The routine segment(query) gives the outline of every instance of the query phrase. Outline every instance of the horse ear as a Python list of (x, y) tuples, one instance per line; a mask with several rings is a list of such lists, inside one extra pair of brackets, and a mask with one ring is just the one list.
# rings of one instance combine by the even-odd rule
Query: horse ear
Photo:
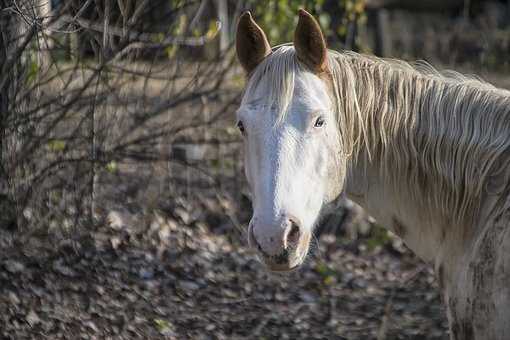
[(327, 70), (327, 49), (325, 40), (320, 27), (315, 18), (309, 13), (303, 9), (299, 9), (299, 20), (295, 31), (294, 40), (294, 45), (298, 59), (308, 67), (315, 73), (321, 73)]
[(258, 64), (268, 55), (270, 54), (271, 50), (268, 40), (264, 32), (253, 19), (250, 12), (246, 11), (240, 16), (237, 27), (236, 40), (236, 50), (239, 61), (248, 74), (253, 71)]

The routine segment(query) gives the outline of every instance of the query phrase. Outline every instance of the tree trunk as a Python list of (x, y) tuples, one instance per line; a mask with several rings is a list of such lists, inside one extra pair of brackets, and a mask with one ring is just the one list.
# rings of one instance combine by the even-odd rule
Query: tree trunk
[(50, 52), (54, 46), (53, 42), (51, 38), (51, 30), (47, 29), (46, 28), (51, 21), (52, 8), (50, 0), (36, 0), (37, 11), (37, 15), (41, 18), (41, 24), (43, 28), (39, 30), (38, 39), (38, 43), (37, 48), (39, 49), (38, 58), (39, 69), (42, 74), (46, 73), (51, 63), (51, 56)]
[[(22, 11), (33, 8), (28, 1), (0, 0), (0, 65), (1, 69), (0, 80), (0, 181), (6, 192), (0, 197), (4, 211), (0, 212), (8, 215), (2, 217), (0, 228), (9, 225), (15, 225), (19, 227), (23, 225), (23, 213), (24, 199), (27, 187), (24, 180), (27, 176), (20, 153), (24, 142), (27, 124), (16, 121), (17, 116), (21, 113), (26, 111), (26, 102), (17, 102), (17, 96), (23, 88), (26, 77), (27, 65), (26, 51), (28, 44), (35, 32), (35, 24), (32, 28), (14, 9)], [(24, 13), (29, 18), (33, 18), (32, 13)]]

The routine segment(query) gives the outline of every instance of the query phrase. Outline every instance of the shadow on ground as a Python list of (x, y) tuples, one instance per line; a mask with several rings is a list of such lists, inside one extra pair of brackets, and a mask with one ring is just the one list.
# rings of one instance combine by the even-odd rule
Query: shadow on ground
[(13, 241), (2, 252), (0, 263), (0, 337), (6, 339), (322, 339), (447, 339), (446, 320), (434, 279), (429, 268), (407, 252), (397, 253), (386, 247), (369, 248), (362, 241), (348, 242), (330, 235), (324, 235), (303, 268), (286, 276), (267, 273), (251, 252), (227, 233), (213, 232), (202, 224), (184, 226), (172, 219), (160, 217), (134, 233), (113, 229), (106, 224), (78, 241), (42, 242), (37, 238), (30, 239), (22, 246)]

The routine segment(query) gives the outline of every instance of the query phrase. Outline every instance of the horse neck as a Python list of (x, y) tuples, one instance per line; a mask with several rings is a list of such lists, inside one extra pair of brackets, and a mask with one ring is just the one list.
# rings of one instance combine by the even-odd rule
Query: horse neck
[[(471, 238), (471, 227), (481, 208), (481, 196), (485, 178), (507, 145), (503, 142), (495, 148), (491, 141), (477, 139), (473, 136), (463, 136), (456, 117), (460, 119), (471, 119), (476, 129), (483, 126), (476, 101), (481, 99), (494, 117), (500, 117), (495, 107), (499, 99), (478, 88), (423, 75), (410, 69), (400, 68), (376, 61), (352, 58), (345, 61), (343, 75), (336, 77), (339, 94), (339, 114), (340, 128), (344, 138), (343, 144), (351, 155), (346, 182), (347, 193), (385, 226), (401, 236), (416, 253), (426, 259), (436, 258), (444, 246), (453, 251), (450, 240), (462, 248), (462, 241)], [(505, 120), (504, 130), (500, 135), (510, 134), (510, 125)], [(510, 106), (510, 96), (504, 100)], [(462, 105), (458, 105), (458, 100), (466, 100)]]

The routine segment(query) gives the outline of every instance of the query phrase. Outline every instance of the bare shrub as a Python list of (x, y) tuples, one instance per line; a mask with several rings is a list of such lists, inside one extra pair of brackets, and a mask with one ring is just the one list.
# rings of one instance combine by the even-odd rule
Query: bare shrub
[(2, 24), (0, 46), (2, 73), (0, 77), (0, 130), (2, 145), (0, 174), (3, 208), (14, 212), (7, 222), (29, 230), (68, 229), (92, 225), (95, 220), (104, 218), (120, 201), (124, 207), (135, 200), (159, 208), (163, 199), (189, 194), (191, 185), (201, 185), (215, 190), (225, 185), (222, 176), (237, 180), (238, 166), (236, 148), (228, 147), (238, 142), (237, 134), (230, 128), (229, 115), (238, 98), (239, 88), (232, 80), (233, 55), (223, 48), (218, 48), (217, 34), (221, 26), (212, 7), (205, 11), (200, 1), (64, 1), (58, 8), (49, 8), (46, 2), (2, 0), (0, 10)]

